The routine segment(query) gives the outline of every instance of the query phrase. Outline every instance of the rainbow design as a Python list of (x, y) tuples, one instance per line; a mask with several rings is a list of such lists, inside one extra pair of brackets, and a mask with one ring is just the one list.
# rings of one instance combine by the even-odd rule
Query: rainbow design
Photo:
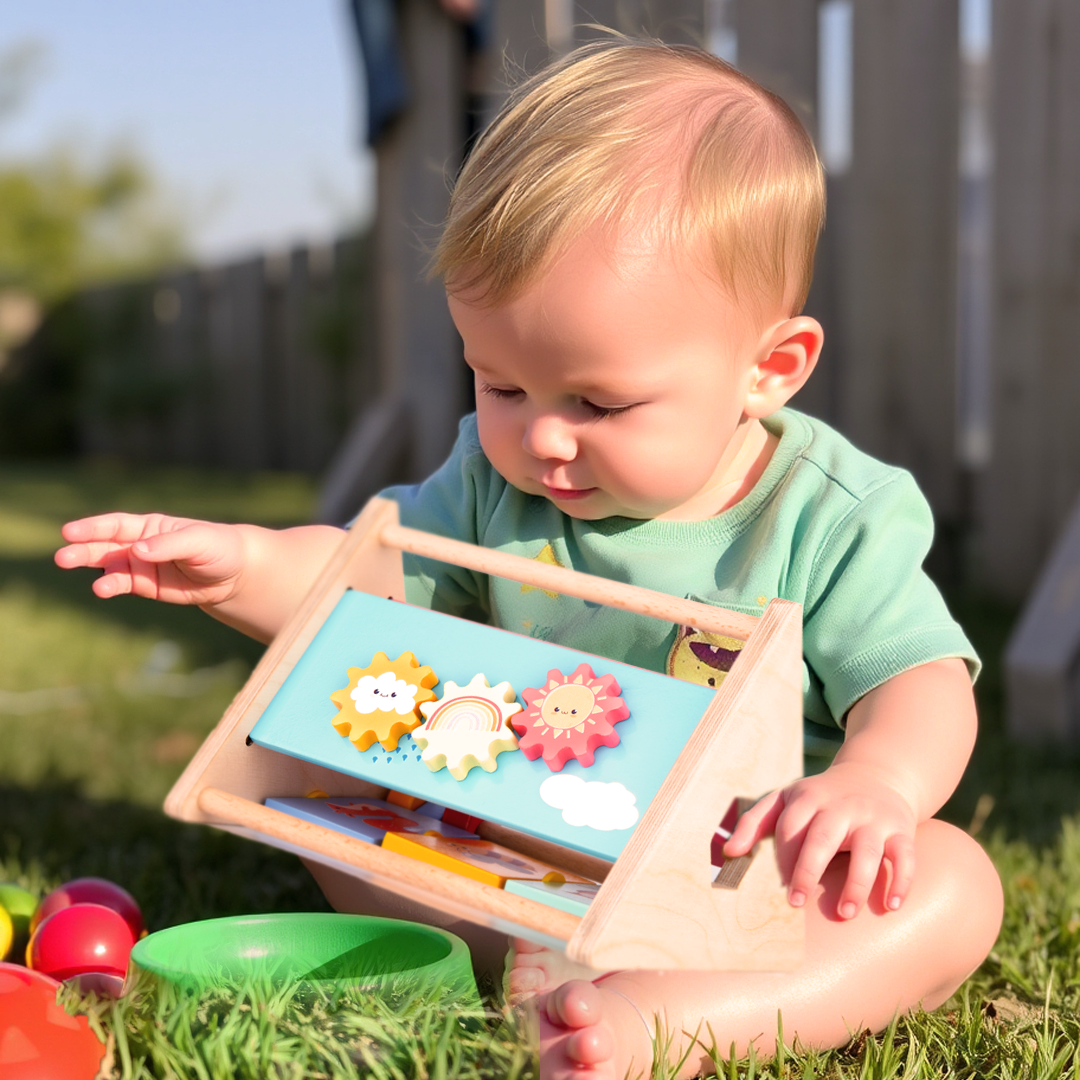
[(498, 732), (503, 725), (503, 713), (500, 705), (483, 696), (464, 696), (444, 699), (438, 703), (430, 714), (424, 726), (427, 732), (450, 729), (478, 732)]
[(456, 780), (463, 780), (472, 768), (478, 766), (488, 773), (494, 771), (498, 753), (517, 749), (517, 740), (508, 718), (521, 710), (512, 687), (504, 681), (491, 688), (483, 674), (479, 672), (464, 688), (448, 680), (442, 698), (436, 702), (425, 702), (419, 706), (426, 722), (413, 731), (413, 738), (422, 750), (422, 759), (433, 772), (446, 767)]

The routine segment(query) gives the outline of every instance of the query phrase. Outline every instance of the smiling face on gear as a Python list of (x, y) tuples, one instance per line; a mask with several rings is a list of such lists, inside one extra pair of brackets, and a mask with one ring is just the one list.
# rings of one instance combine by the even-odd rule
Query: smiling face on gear
[(547, 683), (541, 688), (528, 688), (522, 693), (527, 708), (511, 720), (519, 735), (519, 747), (531, 761), (541, 756), (552, 771), (560, 771), (568, 760), (575, 759), (585, 766), (593, 764), (595, 749), (599, 746), (615, 746), (621, 741), (613, 725), (629, 717), (629, 711), (620, 695), (620, 688), (613, 675), (596, 676), (589, 665), (583, 663), (570, 676), (556, 670), (549, 671)]
[(350, 739), (359, 751), (365, 751), (376, 739), (387, 752), (395, 750), (399, 737), (421, 724), (420, 705), (435, 699), (435, 694), (430, 688), (439, 681), (431, 667), (419, 665), (413, 653), (407, 651), (391, 662), (383, 652), (376, 652), (368, 668), (348, 668), (349, 685), (331, 694), (331, 698), (340, 710), (332, 724), (340, 734)]
[(596, 694), (592, 688), (583, 684), (562, 683), (547, 691), (540, 706), (541, 719), (553, 729), (565, 729), (574, 728), (590, 719), (596, 706)]

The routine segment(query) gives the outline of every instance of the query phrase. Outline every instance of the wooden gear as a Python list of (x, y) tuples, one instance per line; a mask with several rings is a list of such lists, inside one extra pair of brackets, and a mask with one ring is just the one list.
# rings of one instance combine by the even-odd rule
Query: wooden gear
[[(251, 677), (167, 796), (164, 810), (174, 818), (213, 825), (280, 847), (436, 910), (522, 936), (564, 944), (569, 957), (595, 968), (790, 970), (802, 960), (803, 912), (788, 905), (769, 838), (761, 842), (755, 855), (711, 882), (710, 840), (732, 802), (787, 785), (802, 774), (801, 608), (796, 604), (775, 598), (758, 618), (401, 527), (395, 503), (377, 498), (368, 503), (300, 607), (267, 650)], [(265, 797), (304, 796), (317, 789), (337, 795), (384, 797), (387, 789), (250, 743), (248, 734), (347, 588), (404, 601), (403, 551), (573, 596), (744, 640), (744, 647), (614, 864), (528, 835), (528, 821), (515, 830), (487, 823), (479, 835), (604, 883), (583, 918), (263, 806)]]

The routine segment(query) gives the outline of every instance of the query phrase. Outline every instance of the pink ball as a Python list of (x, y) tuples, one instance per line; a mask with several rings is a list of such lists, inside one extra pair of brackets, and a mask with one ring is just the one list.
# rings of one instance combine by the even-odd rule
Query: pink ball
[(27, 951), (27, 962), (30, 967), (59, 981), (92, 972), (123, 976), (127, 969), (129, 956), (135, 942), (130, 926), (120, 914), (110, 908), (95, 903), (78, 903), (51, 913), (33, 932)]
[(31, 919), (30, 934), (53, 913), (79, 903), (97, 904), (110, 908), (122, 916), (129, 926), (134, 939), (138, 940), (144, 932), (144, 924), (142, 914), (134, 898), (122, 887), (106, 879), (95, 877), (83, 877), (69, 881), (51, 892), (43, 899)]

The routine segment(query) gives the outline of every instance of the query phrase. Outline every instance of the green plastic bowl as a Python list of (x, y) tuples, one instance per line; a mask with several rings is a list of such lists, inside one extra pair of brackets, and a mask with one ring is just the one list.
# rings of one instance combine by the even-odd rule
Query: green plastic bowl
[(150, 934), (137, 943), (130, 954), (133, 969), (141, 969), (177, 985), (201, 987), (218, 983), (268, 979), (274, 983), (336, 983), (366, 990), (404, 990), (446, 991), (476, 1004), (479, 1000), (467, 945), (450, 932), (412, 922), (349, 914), (321, 913), (284, 913), (220, 918), (184, 924)]

